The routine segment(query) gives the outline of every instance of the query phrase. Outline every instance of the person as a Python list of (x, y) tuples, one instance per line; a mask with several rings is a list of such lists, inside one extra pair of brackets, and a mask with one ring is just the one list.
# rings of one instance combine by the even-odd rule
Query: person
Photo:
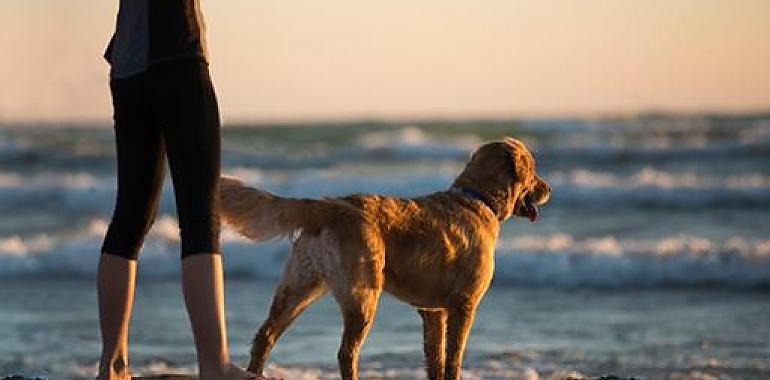
[(97, 278), (100, 327), (102, 336), (102, 351), (97, 377), (102, 380), (129, 379), (127, 337), (134, 292), (138, 252), (155, 216), (164, 177), (164, 161), (167, 156), (172, 177), (181, 237), (181, 273), (185, 304), (192, 327), (201, 380), (237, 380), (261, 378), (234, 365), (229, 358), (224, 313), (222, 259), (219, 246), (218, 183), (220, 172), (220, 124), (217, 101), (209, 74), (204, 25), (199, 0), (120, 0), (115, 31), (104, 55), (111, 66), (110, 77), (117, 159), (118, 186), (114, 212), (102, 245)]

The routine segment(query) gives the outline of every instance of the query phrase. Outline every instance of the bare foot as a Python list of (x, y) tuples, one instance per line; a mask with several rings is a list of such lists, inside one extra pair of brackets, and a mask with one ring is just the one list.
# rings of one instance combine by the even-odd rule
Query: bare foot
[(100, 373), (96, 376), (96, 380), (132, 380), (131, 374), (127, 371), (117, 372), (113, 371), (109, 371), (109, 373)]
[(202, 370), (198, 380), (283, 380), (278, 378), (269, 378), (249, 372), (233, 364), (228, 364), (225, 370), (221, 374), (205, 373)]

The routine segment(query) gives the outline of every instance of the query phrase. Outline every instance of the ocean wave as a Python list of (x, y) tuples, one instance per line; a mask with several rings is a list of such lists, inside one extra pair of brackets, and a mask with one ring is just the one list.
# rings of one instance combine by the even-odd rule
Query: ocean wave
[(726, 161), (765, 162), (770, 156), (770, 141), (750, 141), (748, 142), (724, 142), (702, 146), (675, 145), (671, 146), (647, 146), (637, 145), (632, 142), (613, 143), (601, 142), (594, 144), (581, 143), (574, 146), (558, 144), (540, 145), (535, 145), (533, 150), (539, 162), (554, 166), (585, 166), (600, 165), (613, 167), (635, 163), (689, 163), (702, 166), (713, 162), (722, 164)]
[[(758, 173), (751, 173), (721, 177), (707, 176), (693, 172), (673, 173), (648, 167), (629, 175), (578, 169), (570, 171), (545, 171), (541, 173), (554, 189), (548, 208), (567, 207), (571, 208), (590, 207), (598, 203), (612, 209), (643, 208), (654, 207), (672, 209), (745, 206), (755, 208), (770, 208), (770, 176)], [(440, 165), (412, 166), (403, 170), (393, 166), (381, 169), (365, 165), (340, 166), (327, 170), (310, 170), (295, 172), (291, 175), (269, 173), (262, 170), (242, 167), (232, 168), (228, 172), (242, 178), (247, 184), (269, 190), (283, 196), (306, 197), (336, 196), (354, 193), (373, 193), (397, 196), (418, 196), (446, 189), (463, 167), (460, 163), (446, 162)]]
[(553, 185), (569, 185), (593, 188), (618, 188), (622, 189), (637, 188), (684, 189), (770, 189), (770, 175), (759, 173), (752, 173), (737, 175), (732, 174), (721, 176), (708, 176), (692, 171), (679, 173), (663, 171), (649, 166), (643, 168), (632, 174), (623, 176), (614, 173), (593, 171), (586, 169), (576, 169), (569, 171), (555, 171), (547, 174), (548, 181)]
[[(226, 145), (224, 151), (225, 162), (231, 166), (252, 166), (270, 169), (327, 168), (349, 162), (383, 163), (448, 160), (465, 162), (474, 150), (485, 142), (502, 136), (479, 136), (476, 131), (469, 131), (465, 134), (441, 136), (419, 127), (405, 127), (388, 130), (362, 133), (343, 144), (318, 142), (318, 146), (309, 147), (276, 142), (277, 146), (267, 150), (251, 145)], [(673, 140), (663, 137), (649, 138), (643, 141), (625, 136), (567, 135), (556, 138), (548, 136), (509, 134), (520, 138), (526, 142), (541, 162), (553, 167), (594, 165), (598, 164), (612, 166), (631, 163), (688, 162), (694, 163), (732, 160), (741, 160), (751, 162), (767, 160), (770, 155), (770, 139), (760, 132), (746, 135), (759, 136), (754, 139), (739, 137), (726, 140), (693, 139)]]
[[(730, 159), (762, 161), (770, 157), (770, 121), (764, 120), (717, 124), (694, 119), (646, 120), (636, 122), (568, 121), (489, 123), (464, 123), (387, 124), (366, 128), (352, 126), (331, 128), (307, 126), (278, 129), (251, 129), (223, 130), (223, 162), (229, 166), (253, 166), (275, 170), (290, 170), (308, 168), (327, 168), (343, 163), (358, 162), (383, 163), (444, 160), (465, 161), (471, 152), (485, 141), (511, 135), (524, 139), (536, 152), (541, 160), (555, 166), (576, 164), (646, 162), (665, 160), (690, 161), (710, 161)], [(0, 167), (8, 171), (19, 167), (42, 172), (54, 168), (71, 171), (93, 168), (103, 172), (113, 170), (114, 144), (109, 130), (59, 130), (18, 130), (0, 135)]]
[(444, 158), (467, 157), (477, 147), (483, 144), (483, 140), (472, 134), (439, 138), (428, 133), (423, 129), (416, 126), (408, 126), (392, 130), (374, 131), (361, 135), (357, 140), (356, 148), (349, 151), (358, 153), (367, 152), (367, 155), (372, 155), (405, 158)]
[(760, 172), (752, 172), (722, 175), (706, 174), (696, 171), (671, 172), (648, 166), (627, 174), (621, 174), (614, 172), (589, 170), (582, 168), (570, 170), (557, 170), (541, 173), (554, 190), (549, 207), (564, 207), (575, 208), (590, 207), (600, 202), (605, 210), (626, 210), (630, 208), (643, 209), (653, 208), (670, 210), (679, 209), (706, 209), (710, 208), (759, 209), (770, 207), (770, 176)]
[(734, 142), (752, 144), (761, 141), (770, 141), (770, 119), (761, 117), (748, 119), (739, 118), (718, 120), (696, 117), (672, 117), (668, 118), (607, 119), (603, 120), (536, 120), (525, 121), (520, 127), (524, 133), (536, 136), (546, 136), (559, 135), (559, 145), (573, 147), (597, 145), (644, 147), (648, 149), (662, 149), (682, 147), (698, 147), (717, 146), (725, 142)]
[(498, 242), (496, 279), (502, 283), (534, 285), (619, 287), (682, 286), (720, 286), (753, 287), (770, 285), (770, 240), (731, 237), (723, 241), (694, 236), (675, 235), (654, 239), (619, 239), (613, 236), (580, 239), (564, 234), (545, 236), (526, 236), (503, 239)]
[[(770, 208), (770, 175), (759, 172), (751, 172), (721, 176), (701, 173), (697, 171), (671, 172), (648, 166), (628, 174), (584, 169), (543, 171), (542, 176), (555, 188), (549, 207), (590, 207), (597, 202), (613, 209), (644, 208), (652, 207), (674, 209), (721, 207)], [(446, 189), (461, 170), (462, 162), (445, 161), (440, 163), (421, 164), (414, 163), (407, 166), (355, 164), (339, 165), (326, 169), (307, 169), (288, 172), (241, 166), (225, 168), (225, 172), (240, 177), (248, 184), (268, 190), (287, 197), (309, 197), (338, 196), (353, 193), (374, 193), (408, 197), (422, 195)], [(114, 202), (116, 180), (114, 175), (101, 176), (83, 171), (70, 172), (52, 172), (24, 175), (14, 172), (0, 172), (0, 204), (11, 209), (49, 210), (53, 206), (56, 210), (87, 215), (96, 212), (109, 212)], [(174, 209), (172, 186), (168, 183), (162, 193), (161, 212), (172, 213)]]
[[(770, 286), (770, 240), (731, 237), (723, 241), (694, 236), (671, 236), (648, 240), (620, 239), (613, 236), (579, 239), (563, 234), (543, 236), (504, 237), (497, 243), (495, 283), (540, 286), (589, 286), (610, 287), (699, 286), (715, 285), (741, 287)], [(95, 273), (101, 240), (107, 227), (107, 221), (96, 219), (76, 234), (52, 236), (42, 234), (25, 239), (15, 236), (0, 238), (0, 278), (20, 276), (57, 275), (91, 276)], [(286, 240), (255, 244), (226, 228), (223, 232), (223, 248), (228, 274), (273, 280), (280, 276), (289, 248)], [(178, 227), (175, 219), (166, 215), (158, 219), (149, 234), (141, 255), (141, 270), (144, 275), (160, 277), (178, 274), (179, 246)]]
[[(628, 175), (622, 175), (611, 172), (597, 171), (581, 168), (566, 171), (562, 170), (546, 171), (542, 174), (551, 184), (561, 186), (569, 185), (590, 188), (615, 188), (620, 189), (643, 188), (678, 189), (770, 189), (770, 175), (762, 173), (730, 174), (722, 176), (704, 175), (695, 171), (671, 172), (648, 166)], [(260, 168), (239, 166), (224, 168), (227, 173), (243, 178), (247, 182), (264, 184), (296, 182), (301, 183), (306, 177), (314, 181), (322, 179), (333, 183), (337, 182), (354, 181), (361, 177), (376, 177), (384, 175), (390, 178), (396, 169), (373, 170), (376, 166), (362, 164), (338, 165), (334, 168), (286, 173), (265, 170)], [(96, 189), (114, 189), (116, 182), (115, 175), (101, 176), (84, 171), (74, 172), (45, 172), (26, 175), (15, 172), (0, 172), (0, 189), (46, 190), (51, 189), (73, 190)], [(416, 177), (423, 178), (432, 176), (439, 189), (439, 183), (449, 181), (462, 170), (462, 164), (451, 161), (436, 165), (411, 165), (409, 172), (397, 173), (402, 181)]]
[[(273, 171), (247, 167), (235, 167), (225, 168), (224, 172), (241, 178), (247, 183), (276, 193), (283, 196), (310, 197), (336, 196), (362, 192), (380, 193), (402, 196), (414, 196), (448, 188), (452, 180), (462, 167), (451, 162), (436, 165), (410, 166), (407, 171), (391, 167), (378, 167), (355, 165), (338, 166), (327, 170)], [(0, 172), (0, 204), (15, 210), (22, 208), (30, 210), (52, 212), (51, 207), (57, 212), (65, 211), (69, 214), (92, 214), (96, 211), (108, 212), (115, 202), (116, 176), (98, 176), (86, 172), (40, 174), (27, 176), (17, 173)], [(173, 189), (169, 180), (162, 189), (160, 211), (171, 214), (174, 210)]]
[(115, 181), (115, 176), (98, 176), (85, 171), (79, 171), (77, 172), (40, 172), (29, 175), (24, 175), (17, 172), (0, 172), (0, 189), (17, 188), (22, 188), (27, 190), (59, 188), (66, 189), (88, 189), (110, 187), (114, 187)]
[[(16, 235), (0, 238), (0, 278), (7, 277), (46, 275), (71, 276), (89, 276), (95, 273), (102, 241), (108, 226), (107, 221), (102, 219), (94, 219), (79, 231), (55, 235), (39, 234), (24, 238)], [(284, 242), (275, 242), (256, 245), (230, 230), (224, 230), (222, 236), (227, 256), (227, 265), (230, 274), (241, 275), (252, 275), (258, 278), (273, 279), (279, 277), (281, 264), (288, 249), (288, 244)], [(177, 274), (179, 270), (179, 229), (176, 219), (168, 215), (163, 215), (156, 220), (147, 237), (141, 253), (142, 273), (152, 277), (164, 277)]]
[(770, 189), (762, 188), (733, 189), (721, 188), (665, 188), (643, 187), (617, 188), (592, 188), (561, 186), (552, 186), (554, 190), (551, 196), (551, 200), (547, 206), (554, 209), (563, 207), (581, 209), (587, 208), (594, 209), (600, 204), (604, 213), (623, 212), (630, 210), (643, 210), (648, 211), (653, 209), (670, 211), (679, 210), (694, 210), (723, 209), (728, 208), (734, 211), (766, 209), (770, 207)]
[(464, 161), (483, 141), (472, 133), (455, 136), (438, 136), (427, 132), (421, 128), (413, 126), (363, 132), (351, 130), (344, 143), (321, 140), (313, 144), (294, 144), (278, 141), (269, 147), (259, 146), (243, 141), (231, 141), (224, 146), (224, 162), (229, 166), (248, 166), (268, 169), (299, 170), (311, 168), (328, 168), (351, 163), (406, 163), (418, 161), (441, 161), (445, 160)]

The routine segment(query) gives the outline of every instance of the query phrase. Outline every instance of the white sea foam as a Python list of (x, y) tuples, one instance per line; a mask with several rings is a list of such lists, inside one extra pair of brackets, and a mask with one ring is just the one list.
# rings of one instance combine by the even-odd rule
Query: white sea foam
[(735, 236), (721, 242), (694, 236), (669, 236), (657, 239), (618, 239), (614, 236), (580, 239), (576, 239), (569, 235), (558, 234), (547, 236), (527, 236), (504, 239), (498, 242), (496, 277), (500, 282), (535, 285), (625, 287), (671, 285), (684, 286), (714, 285), (741, 286), (770, 285), (770, 240), (749, 240)]
[(358, 138), (359, 145), (371, 149), (383, 148), (406, 147), (443, 147), (452, 146), (456, 148), (470, 150), (482, 143), (480, 139), (470, 134), (450, 137), (446, 137), (442, 140), (437, 140), (434, 136), (430, 135), (420, 128), (416, 126), (406, 126), (401, 128), (390, 130), (384, 130), (365, 133)]
[(33, 175), (23, 175), (19, 173), (11, 172), (0, 172), (0, 189), (5, 188), (22, 188), (26, 190), (35, 190), (51, 188), (85, 189), (100, 188), (110, 186), (114, 186), (114, 177), (98, 177), (90, 173), (89, 172), (66, 172), (62, 173), (56, 172), (47, 172), (37, 173)]
[[(463, 378), (470, 380), (506, 380), (510, 379), (533, 380), (560, 380), (568, 378), (577, 379), (588, 378), (578, 371), (557, 368), (540, 373), (534, 368), (527, 367), (521, 368), (512, 367), (506, 363), (494, 361), (487, 361), (486, 365), (463, 369)], [(339, 370), (335, 367), (319, 367), (281, 366), (269, 362), (265, 369), (265, 376), (294, 380), (330, 380), (339, 379)], [(376, 363), (362, 363), (360, 370), (360, 377), (367, 379), (422, 380), (426, 378), (425, 369), (420, 367), (382, 367)], [(142, 375), (165, 374), (195, 374), (195, 365), (172, 365), (164, 361), (158, 361), (142, 365), (134, 366), (133, 371)], [(74, 365), (69, 370), (69, 377), (75, 379), (92, 379), (97, 369), (97, 363), (86, 365)]]
[(691, 171), (679, 173), (673, 173), (649, 167), (645, 167), (630, 175), (623, 176), (613, 173), (592, 171), (587, 169), (576, 169), (569, 171), (556, 171), (548, 174), (548, 180), (554, 185), (573, 185), (592, 188), (612, 188), (625, 189), (645, 187), (667, 189), (692, 189), (696, 188), (707, 189), (770, 189), (770, 175), (754, 173), (740, 175), (708, 176)]
[[(673, 172), (647, 167), (632, 173), (624, 174), (583, 169), (561, 170), (541, 173), (555, 189), (553, 201), (564, 200), (573, 205), (586, 204), (585, 200), (600, 199), (606, 204), (616, 203), (625, 206), (657, 204), (688, 206), (700, 206), (734, 204), (745, 204), (755, 206), (770, 206), (770, 175), (758, 172), (717, 176), (693, 171)], [(226, 172), (240, 177), (248, 184), (270, 190), (286, 196), (309, 197), (333, 196), (359, 192), (369, 192), (403, 196), (415, 196), (445, 189), (462, 168), (462, 163), (453, 160), (423, 165), (413, 164), (403, 169), (350, 164), (324, 169), (309, 169), (290, 171), (270, 171), (246, 167), (227, 168)], [(55, 202), (58, 209), (81, 213), (87, 210), (109, 211), (114, 202), (115, 176), (98, 176), (85, 172), (59, 173), (43, 173), (27, 176), (16, 173), (0, 172), (0, 194), (4, 202), (33, 205)], [(162, 212), (172, 212), (172, 186), (166, 185), (163, 192)]]
[[(597, 375), (592, 376), (573, 369), (569, 365), (561, 366), (550, 363), (542, 366), (546, 368), (523, 367), (496, 360), (487, 360), (482, 363), (463, 366), (463, 379), (472, 380), (562, 380), (566, 379), (583, 380), (596, 379)], [(746, 379), (758, 379), (756, 371), (762, 371), (762, 368), (752, 368), (737, 370), (725, 365), (712, 358), (701, 363), (691, 363), (689, 367), (659, 369), (660, 364), (651, 363), (649, 368), (643, 369), (655, 375), (650, 378), (677, 380), (709, 380), (732, 379), (735, 374), (744, 374)], [(339, 370), (332, 366), (285, 366), (269, 362), (264, 371), (265, 376), (294, 380), (332, 380), (339, 379)], [(362, 362), (360, 368), (360, 377), (367, 379), (412, 380), (426, 380), (425, 369), (421, 367), (383, 366), (378, 363)], [(195, 374), (195, 365), (175, 365), (162, 361), (155, 361), (141, 365), (134, 365), (133, 372), (145, 375), (168, 374)], [(97, 369), (97, 363), (86, 365), (74, 365), (65, 370), (70, 378), (76, 380), (92, 379)], [(625, 373), (628, 369), (618, 368)]]
[(355, 146), (351, 151), (371, 151), (375, 152), (386, 151), (390, 157), (418, 158), (463, 157), (467, 155), (482, 143), (480, 139), (473, 135), (445, 136), (440, 139), (428, 134), (421, 128), (414, 126), (406, 126), (399, 129), (368, 132), (359, 137)]
[(746, 128), (740, 130), (739, 135), (740, 140), (745, 143), (753, 143), (757, 141), (770, 141), (770, 120), (761, 120), (756, 122), (752, 125)]
[[(521, 284), (525, 285), (626, 287), (676, 285), (683, 286), (720, 285), (742, 287), (766, 286), (770, 284), (770, 240), (735, 237), (720, 241), (696, 236), (671, 236), (655, 239), (622, 239), (612, 236), (579, 239), (563, 234), (544, 236), (537, 235), (502, 238), (498, 243), (496, 258), (496, 281), (501, 284)], [(91, 275), (95, 273), (100, 244), (107, 225), (103, 220), (95, 220), (78, 234), (53, 236), (39, 235), (26, 239), (15, 236), (0, 238), (0, 277), (55, 275)], [(288, 248), (287, 241), (254, 244), (226, 228), (223, 233), (223, 247), (227, 273), (265, 279), (275, 279), (280, 276)], [(171, 216), (161, 216), (151, 230), (141, 255), (140, 266), (143, 273), (150, 276), (165, 276), (178, 274), (179, 247), (178, 226)]]

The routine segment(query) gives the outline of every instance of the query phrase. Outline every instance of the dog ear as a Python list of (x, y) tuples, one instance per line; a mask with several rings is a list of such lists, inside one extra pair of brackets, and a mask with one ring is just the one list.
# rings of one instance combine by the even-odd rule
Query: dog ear
[(507, 187), (511, 179), (509, 169), (511, 165), (508, 144), (502, 141), (498, 141), (483, 145), (474, 152), (464, 170), (454, 182), (453, 186), (468, 188), (480, 192), (495, 202), (498, 210), (505, 210), (507, 206), (505, 200), (508, 196), (509, 191)]
[(493, 142), (480, 147), (473, 156), (470, 164), (476, 167), (477, 172), (487, 180), (491, 180), (495, 178), (494, 182), (505, 179), (508, 174), (508, 169), (511, 157), (510, 152), (506, 143), (498, 142)]
[(506, 137), (502, 140), (507, 146), (509, 150), (512, 171), (511, 176), (513, 181), (517, 180), (519, 176), (529, 173), (534, 174), (535, 169), (534, 164), (534, 159), (526, 145), (520, 140), (510, 137)]

